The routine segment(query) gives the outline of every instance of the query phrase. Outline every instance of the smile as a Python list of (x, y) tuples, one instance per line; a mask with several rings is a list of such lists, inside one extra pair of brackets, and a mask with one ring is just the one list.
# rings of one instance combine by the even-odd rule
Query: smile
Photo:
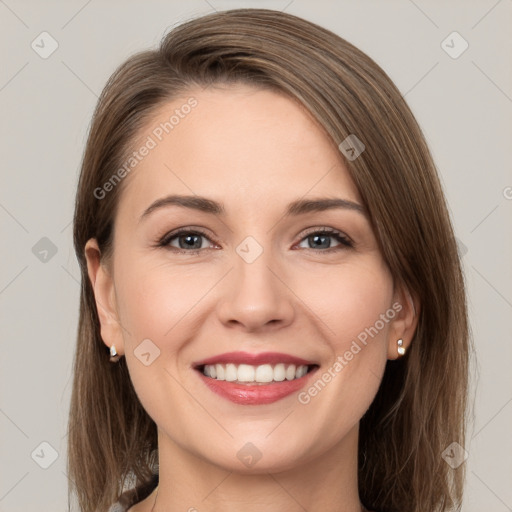
[(266, 364), (255, 366), (244, 364), (237, 365), (230, 363), (226, 364), (205, 365), (203, 368), (203, 374), (210, 378), (222, 381), (246, 383), (260, 383), (281, 382), (285, 380), (289, 381), (301, 378), (308, 373), (308, 365), (302, 365), (297, 366), (293, 364), (287, 365), (283, 363), (279, 363), (275, 365)]
[(309, 376), (317, 370), (319, 365), (307, 360), (286, 354), (270, 353), (251, 354), (243, 352), (232, 352), (213, 357), (193, 365), (201, 379), (211, 391), (239, 405), (259, 405), (272, 403), (298, 391), (305, 386)]

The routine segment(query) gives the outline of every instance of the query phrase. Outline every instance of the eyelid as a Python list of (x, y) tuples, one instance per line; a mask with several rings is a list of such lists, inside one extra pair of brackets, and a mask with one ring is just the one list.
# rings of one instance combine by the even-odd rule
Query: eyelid
[[(187, 226), (182, 228), (178, 228), (167, 233), (160, 237), (157, 245), (167, 247), (171, 240), (183, 234), (198, 234), (209, 240), (213, 244), (219, 245), (217, 241), (208, 233), (204, 229), (197, 227), (191, 226)], [(182, 249), (173, 248), (180, 252), (189, 252), (191, 253), (200, 251), (205, 249), (180, 250)]]
[(307, 228), (301, 235), (302, 237), (299, 241), (311, 234), (320, 233), (325, 233), (329, 234), (338, 235), (342, 238), (349, 242), (353, 244), (354, 242), (345, 232), (337, 229), (326, 226), (315, 226), (311, 228)]

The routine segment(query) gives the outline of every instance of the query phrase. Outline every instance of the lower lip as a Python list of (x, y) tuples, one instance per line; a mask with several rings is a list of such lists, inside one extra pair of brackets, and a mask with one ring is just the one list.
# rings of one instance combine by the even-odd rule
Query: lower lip
[(196, 370), (203, 381), (212, 391), (225, 398), (237, 404), (246, 405), (259, 405), (272, 403), (284, 398), (298, 391), (305, 386), (310, 377), (319, 368), (315, 367), (304, 376), (290, 381), (274, 382), (267, 384), (241, 384), (233, 382), (218, 380), (205, 376), (200, 370)]

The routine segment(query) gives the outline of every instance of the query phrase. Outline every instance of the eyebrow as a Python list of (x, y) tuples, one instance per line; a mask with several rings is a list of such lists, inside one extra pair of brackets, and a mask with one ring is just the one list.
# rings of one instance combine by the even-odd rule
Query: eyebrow
[[(139, 223), (153, 212), (159, 209), (170, 206), (177, 206), (219, 216), (225, 215), (226, 211), (222, 204), (207, 198), (195, 195), (191, 196), (183, 195), (169, 195), (153, 202), (142, 214), (139, 219)], [(348, 200), (340, 198), (319, 198), (315, 199), (300, 199), (292, 202), (288, 205), (285, 213), (285, 217), (292, 216), (296, 216), (308, 213), (325, 211), (335, 209), (345, 209), (357, 212), (367, 217), (367, 210), (361, 204)]]

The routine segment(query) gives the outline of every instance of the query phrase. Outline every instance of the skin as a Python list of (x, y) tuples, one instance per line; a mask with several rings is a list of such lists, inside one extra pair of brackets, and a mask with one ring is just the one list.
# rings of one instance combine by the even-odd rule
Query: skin
[[(242, 85), (197, 89), (163, 106), (141, 132), (141, 142), (192, 95), (199, 104), (137, 166), (125, 180), (116, 217), (112, 261), (101, 261), (96, 240), (90, 239), (85, 247), (90, 278), (97, 300), (103, 341), (125, 356), (132, 381), (143, 406), (158, 426), (160, 484), (155, 511), (260, 511), (359, 512), (361, 508), (357, 487), (357, 447), (359, 422), (377, 392), (387, 360), (397, 358), (397, 339), (402, 338), (407, 349), (418, 321), (408, 291), (394, 283), (381, 254), (367, 216), (349, 209), (336, 209), (291, 217), (282, 216), (288, 203), (301, 198), (338, 197), (361, 204), (361, 198), (335, 145), (302, 107), (283, 95)], [(241, 350), (254, 353), (275, 350), (318, 362), (320, 377), (363, 331), (396, 303), (403, 307), (308, 404), (300, 404), (295, 394), (268, 405), (237, 405), (211, 392), (191, 367), (195, 361), (226, 352)], [(197, 194), (223, 203), (227, 212), (220, 216), (176, 206), (166, 206), (138, 220), (153, 201), (170, 194)], [(209, 238), (198, 238), (199, 254), (172, 252), (181, 246), (175, 237), (168, 248), (154, 246), (163, 235), (181, 227), (203, 228)], [(354, 242), (354, 247), (346, 247), (331, 236), (317, 249), (305, 229), (326, 227), (340, 231)], [(264, 249), (252, 264), (241, 258), (235, 248), (249, 235)], [(133, 352), (144, 339), (150, 339), (161, 353), (149, 366), (143, 365)], [(262, 458), (249, 468), (242, 464), (236, 454), (248, 441), (258, 448)], [(151, 511), (156, 492), (132, 508), (130, 512)]]

